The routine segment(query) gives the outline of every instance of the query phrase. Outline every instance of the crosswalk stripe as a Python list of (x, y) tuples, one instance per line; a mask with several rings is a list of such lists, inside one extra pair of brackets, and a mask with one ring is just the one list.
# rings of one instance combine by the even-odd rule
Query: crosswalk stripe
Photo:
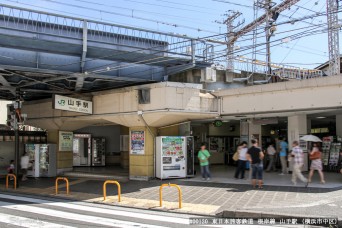
[(128, 227), (137, 228), (161, 228), (162, 226), (149, 225), (145, 224), (138, 223), (113, 219), (104, 218), (95, 216), (84, 215), (75, 213), (61, 211), (44, 208), (40, 208), (35, 206), (31, 206), (19, 204), (15, 204), (6, 202), (0, 202), (0, 207), (10, 209), (38, 214), (60, 218), (67, 220), (71, 220), (89, 223), (101, 225), (128, 228)]
[(33, 227), (38, 228), (76, 228), (72, 226), (67, 226), (59, 224), (48, 222), (43, 221), (35, 219), (27, 218), (19, 216), (16, 216), (8, 214), (0, 213), (0, 222), (3, 223), (9, 224), (9, 226), (7, 227), (13, 226), (17, 226), (31, 228)]
[(92, 211), (98, 213), (113, 215), (120, 216), (137, 218), (156, 221), (169, 222), (181, 224), (189, 224), (189, 220), (187, 219), (167, 216), (163, 216), (150, 214), (131, 212), (125, 211), (113, 210), (102, 208), (79, 205), (68, 203), (55, 202), (43, 200), (24, 197), (13, 196), (0, 194), (0, 197), (17, 200), (20, 200), (33, 203), (39, 203), (47, 205), (56, 206), (71, 209), (85, 211)]

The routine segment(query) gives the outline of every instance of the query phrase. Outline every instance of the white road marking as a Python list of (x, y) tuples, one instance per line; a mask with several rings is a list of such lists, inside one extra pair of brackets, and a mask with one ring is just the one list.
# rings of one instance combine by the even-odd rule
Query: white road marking
[(20, 200), (33, 203), (38, 203), (48, 205), (61, 207), (75, 210), (86, 211), (91, 211), (93, 212), (106, 214), (120, 216), (137, 218), (156, 221), (169, 222), (180, 224), (189, 224), (189, 219), (180, 218), (168, 216), (155, 215), (142, 213), (123, 211), (107, 209), (103, 208), (80, 205), (79, 205), (68, 203), (55, 202), (44, 200), (16, 196), (6, 195), (0, 194), (0, 197), (16, 200)]
[(64, 219), (77, 221), (89, 223), (94, 224), (110, 226), (126, 228), (128, 227), (135, 228), (160, 228), (163, 226), (158, 226), (146, 224), (118, 220), (114, 219), (104, 218), (96, 216), (91, 216), (74, 213), (55, 210), (26, 205), (9, 203), (7, 202), (0, 202), (0, 207), (10, 209), (26, 212), (36, 213), (37, 214), (55, 217)]
[(12, 226), (17, 226), (31, 228), (33, 227), (38, 228), (74, 228), (76, 227), (62, 225), (60, 224), (52, 223), (39, 220), (35, 219), (27, 218), (19, 216), (15, 216), (13, 215), (0, 213), (0, 221), (9, 225), (9, 227)]

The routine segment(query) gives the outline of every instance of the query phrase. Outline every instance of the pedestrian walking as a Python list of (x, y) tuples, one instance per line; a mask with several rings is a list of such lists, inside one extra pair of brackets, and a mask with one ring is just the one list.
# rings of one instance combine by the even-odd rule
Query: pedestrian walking
[(249, 160), (251, 165), (252, 171), (252, 184), (253, 188), (256, 188), (257, 181), (258, 179), (258, 185), (259, 189), (262, 189), (263, 181), (263, 162), (264, 154), (258, 146), (258, 140), (254, 139), (251, 140), (252, 146), (252, 147), (248, 149), (247, 156), (247, 160)]
[[(242, 179), (245, 179), (246, 161), (247, 161), (246, 155), (248, 150), (247, 146), (247, 142), (244, 141), (239, 145), (238, 150), (239, 157), (237, 162), (237, 166), (234, 178), (237, 179), (239, 178), (239, 175), (241, 180)], [(242, 175), (240, 176), (240, 173)]]
[(314, 171), (317, 170), (320, 176), (321, 183), (324, 184), (325, 184), (324, 175), (322, 169), (323, 171), (321, 156), (321, 151), (317, 144), (315, 143), (314, 142), (312, 150), (310, 153), (310, 157), (311, 163), (308, 181), (309, 183), (311, 182)]
[(198, 154), (198, 158), (200, 163), (202, 178), (204, 180), (210, 180), (211, 177), (209, 167), (209, 160), (210, 154), (208, 150), (206, 149), (206, 145), (204, 144), (202, 144), (201, 149)]
[(287, 142), (285, 142), (284, 138), (279, 138), (280, 141), (279, 146), (279, 150), (280, 150), (279, 154), (281, 163), (282, 171), (280, 174), (281, 175), (287, 174), (288, 173), (287, 164), (287, 152), (288, 146)]
[(25, 152), (21, 158), (21, 170), (23, 175), (22, 177), (22, 181), (26, 181), (27, 179), (27, 170), (29, 167), (29, 157), (26, 152)]
[(298, 141), (294, 141), (292, 144), (292, 149), (291, 156), (293, 160), (293, 164), (292, 179), (293, 184), (296, 185), (297, 183), (297, 178), (299, 179), (306, 184), (306, 188), (308, 185), (308, 180), (304, 177), (302, 173), (302, 169), (304, 165), (304, 155), (303, 151), (299, 146), (299, 145)]
[(268, 146), (267, 150), (267, 154), (269, 159), (269, 163), (267, 168), (266, 171), (269, 172), (272, 170), (272, 171), (276, 171), (275, 163), (275, 159), (276, 151), (274, 147), (274, 144), (272, 143)]

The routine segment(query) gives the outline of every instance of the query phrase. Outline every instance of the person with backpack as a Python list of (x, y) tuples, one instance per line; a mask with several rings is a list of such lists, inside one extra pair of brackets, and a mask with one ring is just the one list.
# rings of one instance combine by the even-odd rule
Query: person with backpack
[(211, 156), (209, 152), (206, 148), (206, 146), (207, 145), (203, 144), (201, 145), (201, 149), (198, 154), (198, 157), (201, 169), (202, 179), (205, 180), (209, 181), (211, 177), (209, 167), (209, 157)]

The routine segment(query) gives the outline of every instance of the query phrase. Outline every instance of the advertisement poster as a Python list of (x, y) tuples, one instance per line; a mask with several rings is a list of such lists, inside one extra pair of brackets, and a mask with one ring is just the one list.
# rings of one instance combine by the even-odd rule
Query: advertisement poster
[(73, 151), (73, 132), (71, 132), (59, 131), (59, 151)]
[(145, 132), (143, 131), (131, 131), (131, 147), (130, 154), (139, 155), (143, 155), (145, 153), (144, 150), (145, 136)]
[(175, 156), (180, 157), (184, 156), (183, 146), (184, 142), (184, 138), (180, 137), (166, 137), (162, 139), (162, 149), (163, 157), (171, 156)]

